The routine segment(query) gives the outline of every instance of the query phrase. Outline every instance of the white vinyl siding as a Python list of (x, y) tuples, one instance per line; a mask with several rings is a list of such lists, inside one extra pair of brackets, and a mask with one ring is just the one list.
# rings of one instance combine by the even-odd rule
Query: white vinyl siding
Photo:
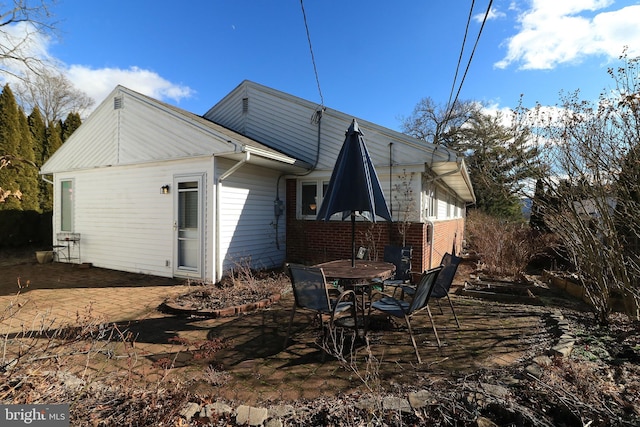
[(430, 220), (440, 220), (460, 218), (464, 215), (464, 202), (458, 198), (452, 193), (431, 183), (427, 183), (423, 191), (422, 196), (424, 200), (423, 209), (425, 219)]
[[(174, 245), (173, 212), (173, 187), (168, 194), (162, 194), (161, 186), (172, 183), (175, 173), (192, 173), (199, 170), (212, 176), (212, 164), (210, 160), (168, 162), (143, 166), (134, 166), (88, 170), (74, 172), (75, 224), (74, 231), (82, 234), (82, 262), (92, 262), (95, 266), (125, 271), (171, 277)], [(67, 174), (60, 174), (63, 180)]]
[[(321, 107), (317, 104), (249, 81), (245, 81), (207, 112), (204, 117), (309, 163), (314, 164), (318, 147), (318, 130), (320, 126), (320, 156), (315, 170), (328, 170), (330, 174), (345, 137), (345, 133), (354, 117), (326, 107), (319, 122), (316, 113)], [(421, 142), (409, 136), (375, 124), (361, 118), (357, 118), (373, 163), (379, 173), (389, 165), (390, 155), (395, 164), (423, 166), (425, 161), (448, 161), (451, 155), (446, 149), (434, 150), (432, 145)], [(242, 111), (247, 102), (247, 112)]]
[[(248, 264), (253, 268), (277, 267), (284, 262), (286, 245), (285, 241), (286, 223), (284, 214), (276, 220), (274, 209), (279, 172), (252, 165), (244, 165), (223, 181), (220, 188), (220, 248), (224, 271)], [(217, 163), (219, 176), (236, 163), (220, 158)], [(280, 180), (280, 199), (284, 199), (285, 189), (284, 180)]]

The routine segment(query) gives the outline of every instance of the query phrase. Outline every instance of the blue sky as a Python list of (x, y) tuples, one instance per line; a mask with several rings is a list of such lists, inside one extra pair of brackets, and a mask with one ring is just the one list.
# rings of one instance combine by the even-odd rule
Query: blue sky
[[(75, 85), (100, 103), (118, 83), (201, 115), (246, 78), (320, 104), (300, 0), (268, 0), (115, 1), (58, 0), (52, 10), (57, 20), (58, 38), (43, 40), (41, 50), (58, 61), (62, 70)], [(307, 0), (303, 1), (325, 106), (399, 131), (401, 116), (408, 116), (422, 97), (431, 97), (436, 103), (445, 105), (450, 94), (472, 1), (416, 0), (381, 1)], [(593, 99), (611, 84), (606, 68), (614, 65), (626, 44), (632, 56), (640, 55), (640, 1), (588, 0), (494, 0), (459, 98), (483, 101), (495, 108), (515, 107), (522, 93), (526, 105), (553, 105), (559, 100), (559, 92), (580, 89), (584, 98)], [(456, 90), (479, 31), (489, 0), (475, 2)]]

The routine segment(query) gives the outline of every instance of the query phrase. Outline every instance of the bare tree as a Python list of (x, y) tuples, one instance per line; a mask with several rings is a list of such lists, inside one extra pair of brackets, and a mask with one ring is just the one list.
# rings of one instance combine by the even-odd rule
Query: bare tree
[[(34, 167), (38, 167), (34, 163), (28, 160), (11, 155), (5, 154), (0, 154), (0, 169), (7, 168), (20, 168), (25, 165)], [(0, 203), (4, 203), (8, 197), (13, 197), (19, 200), (21, 199), (23, 193), (19, 190), (5, 190), (0, 185)]]
[(542, 146), (543, 160), (549, 167), (549, 174), (542, 178), (545, 194), (541, 208), (545, 226), (559, 236), (600, 322), (606, 323), (611, 309), (610, 297), (616, 292), (622, 295), (629, 313), (640, 319), (640, 265), (638, 251), (630, 250), (629, 243), (637, 242), (640, 235), (640, 218), (639, 181), (627, 177), (638, 176), (639, 167), (635, 154), (640, 144), (640, 58), (630, 59), (622, 55), (623, 66), (609, 71), (615, 82), (615, 88), (602, 94), (597, 103), (580, 100), (578, 92), (564, 96), (558, 109), (548, 110), (538, 106), (535, 111), (536, 122), (533, 128)]
[(54, 70), (43, 69), (39, 72), (27, 75), (15, 89), (16, 96), (25, 111), (32, 111), (35, 107), (39, 109), (47, 126), (56, 121), (63, 120), (70, 113), (77, 113), (81, 115), (94, 104), (94, 100), (82, 91), (78, 89), (62, 74)]
[(427, 97), (420, 100), (409, 117), (401, 118), (402, 124), (402, 131), (407, 134), (430, 143), (451, 146), (458, 133), (463, 127), (482, 107), (480, 103), (473, 101), (468, 101), (456, 102), (450, 109), (437, 105), (431, 98)]
[(20, 79), (26, 74), (40, 71), (47, 61), (46, 54), (41, 49), (41, 42), (47, 40), (54, 32), (53, 16), (50, 12), (50, 5), (53, 1), (39, 0), (14, 0), (8, 4), (0, 3), (0, 73)]

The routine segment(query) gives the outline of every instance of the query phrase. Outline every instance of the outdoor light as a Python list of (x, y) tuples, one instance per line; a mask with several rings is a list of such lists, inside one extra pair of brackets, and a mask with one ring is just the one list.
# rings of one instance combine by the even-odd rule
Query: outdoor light
[(161, 188), (161, 194), (169, 194), (170, 187), (167, 183), (167, 185), (163, 185)]

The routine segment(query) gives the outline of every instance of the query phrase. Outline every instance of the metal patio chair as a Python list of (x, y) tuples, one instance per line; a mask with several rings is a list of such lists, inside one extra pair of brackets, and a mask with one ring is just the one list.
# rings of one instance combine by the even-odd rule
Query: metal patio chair
[[(414, 293), (413, 298), (410, 302), (382, 293), (377, 293), (372, 297), (372, 301), (369, 308), (369, 317), (374, 309), (380, 311), (386, 315), (404, 319), (406, 323), (412, 344), (415, 350), (418, 363), (422, 363), (411, 324), (411, 318), (417, 313), (426, 309), (439, 347), (441, 347), (441, 343), (438, 336), (435, 324), (428, 305), (429, 300), (434, 289), (434, 284), (443, 267), (439, 267), (425, 271), (422, 275), (418, 283)], [(381, 298), (376, 301), (377, 296)]]
[[(446, 252), (442, 259), (440, 266), (443, 267), (437, 278), (431, 297), (437, 301), (441, 315), (443, 313), (440, 300), (446, 297), (452, 310), (458, 329), (460, 324), (452, 302), (449, 296), (449, 292), (454, 278), (458, 268), (463, 258), (447, 253)], [(394, 287), (394, 296), (397, 291), (401, 292), (400, 298), (404, 298), (405, 295), (413, 296), (415, 293), (416, 286), (409, 283), (403, 283), (385, 282), (386, 285)]]
[[(340, 293), (336, 299), (331, 298), (324, 273), (321, 268), (307, 266), (296, 264), (286, 264), (287, 270), (291, 280), (295, 301), (292, 310), (287, 330), (287, 335), (284, 342), (284, 348), (286, 348), (291, 332), (294, 317), (297, 309), (309, 310), (315, 313), (323, 331), (323, 344), (326, 344), (327, 330), (331, 331), (331, 336), (336, 326), (335, 322), (340, 315), (350, 310), (353, 321), (352, 327), (357, 331), (356, 297), (353, 290), (346, 290)], [(324, 320), (328, 317), (328, 325), (326, 328)]]
[(441, 262), (442, 270), (438, 276), (431, 297), (437, 301), (441, 314), (443, 314), (442, 308), (440, 304), (440, 300), (446, 297), (452, 310), (458, 329), (460, 326), (454, 307), (450, 298), (449, 293), (454, 277), (463, 258), (452, 254), (446, 253)]

